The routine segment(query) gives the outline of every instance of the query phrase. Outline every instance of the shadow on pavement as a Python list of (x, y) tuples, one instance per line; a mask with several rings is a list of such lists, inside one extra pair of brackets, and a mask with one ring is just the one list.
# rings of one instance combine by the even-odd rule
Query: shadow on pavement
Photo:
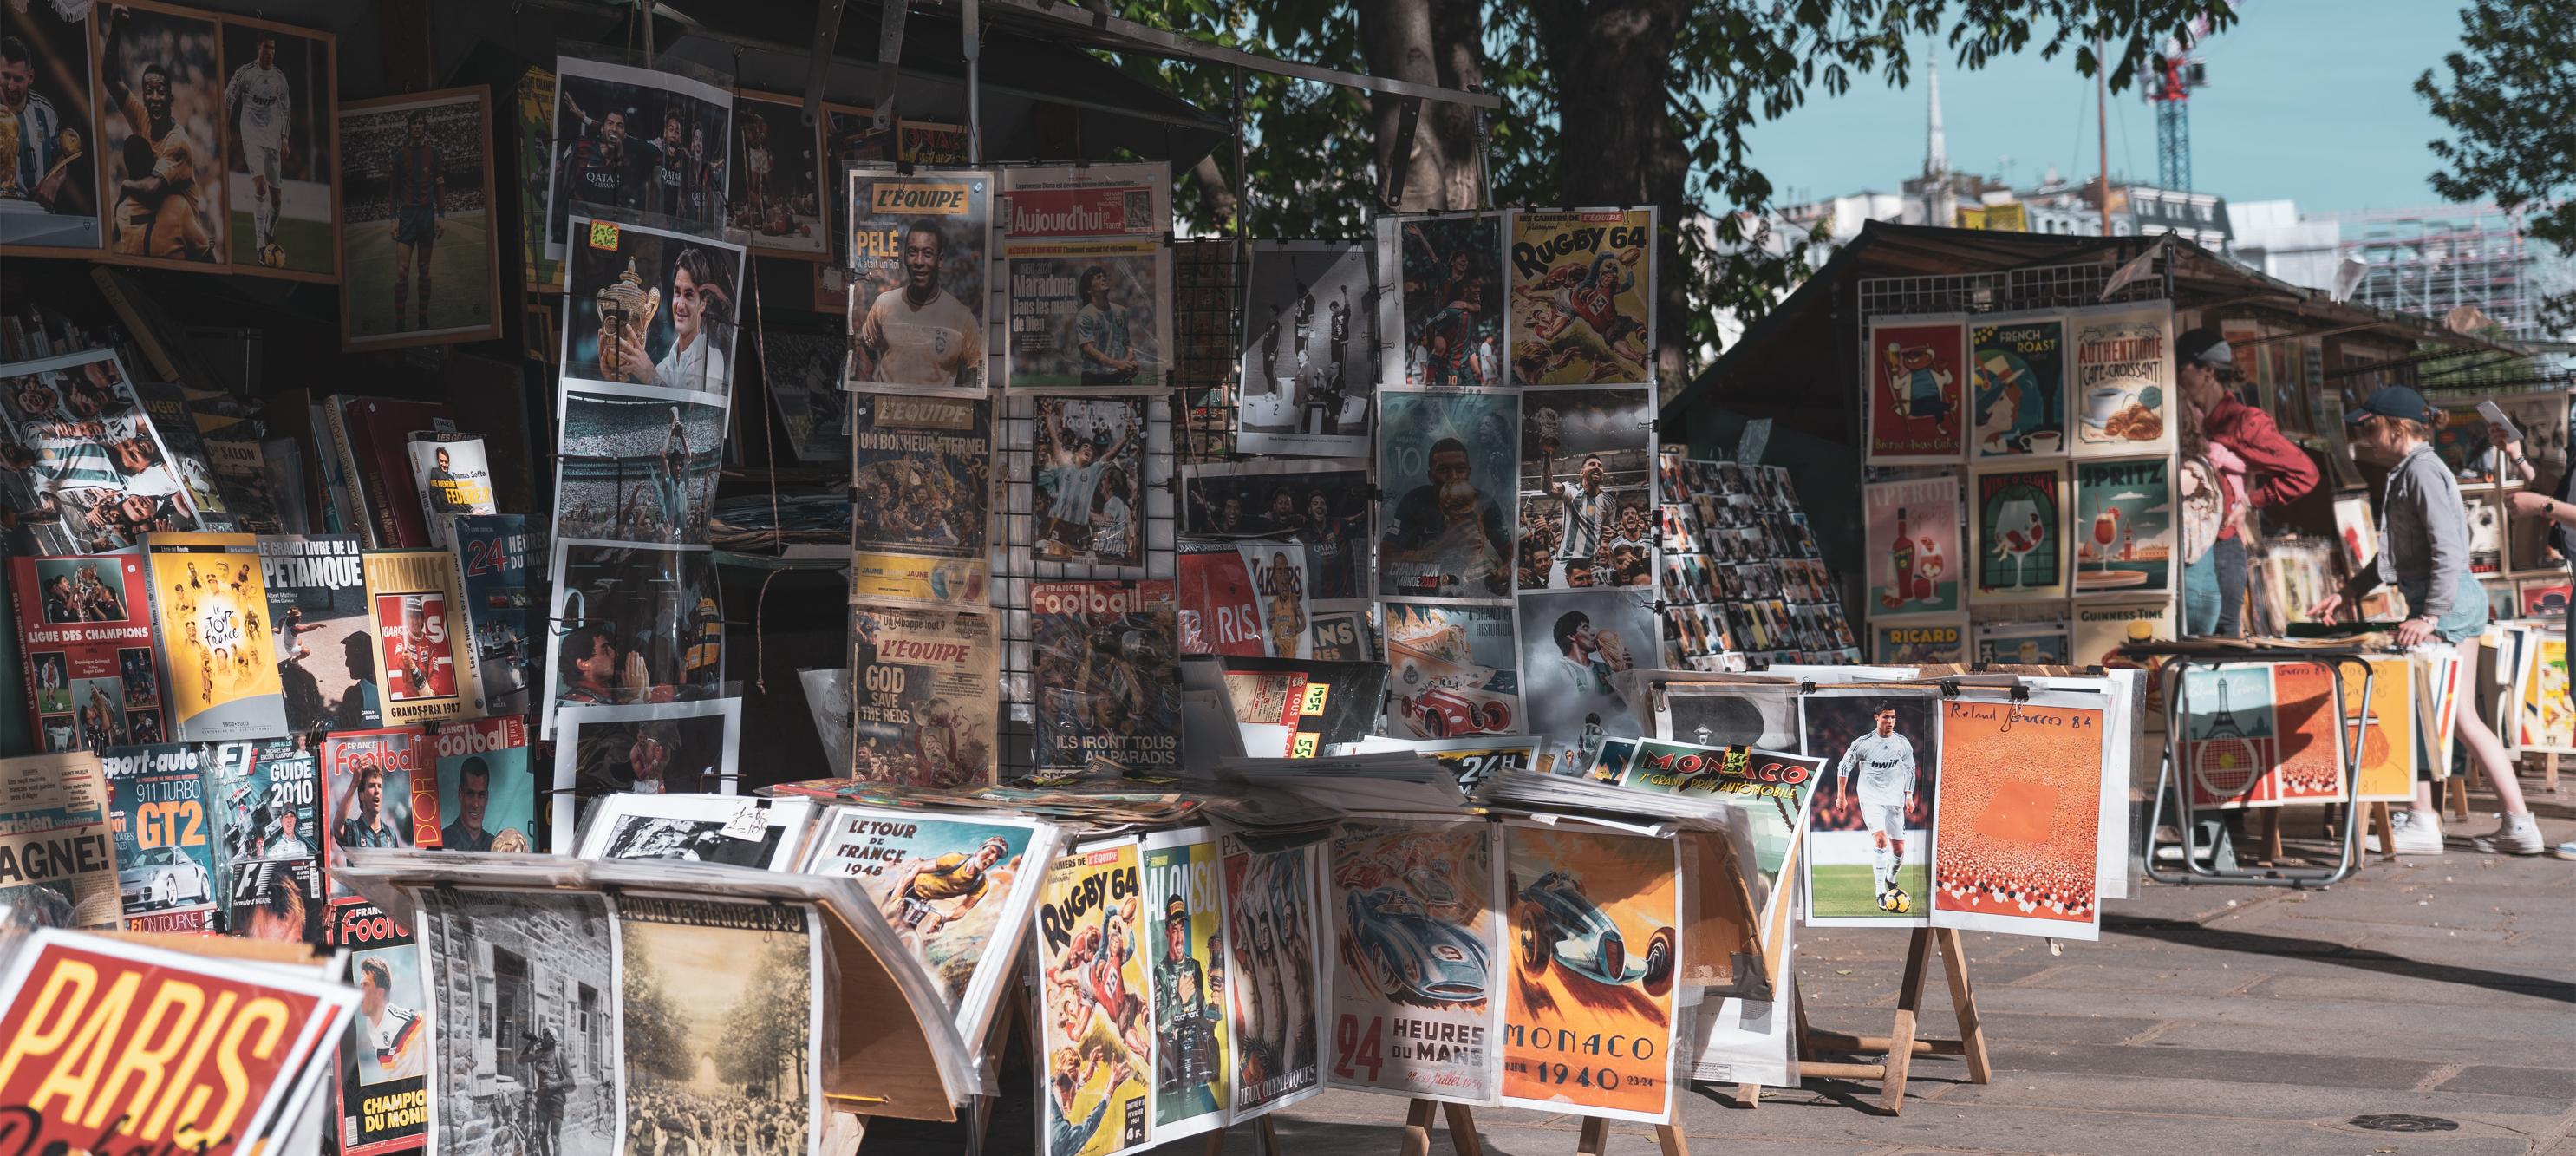
[(2288, 956), (2388, 975), (2468, 986), (2576, 1004), (2576, 984), (2454, 965), (2426, 963), (2370, 949), (2348, 947), (2325, 941), (2209, 927), (2187, 920), (2129, 916), (2105, 916), (2102, 930), (2182, 945), (2251, 955)]

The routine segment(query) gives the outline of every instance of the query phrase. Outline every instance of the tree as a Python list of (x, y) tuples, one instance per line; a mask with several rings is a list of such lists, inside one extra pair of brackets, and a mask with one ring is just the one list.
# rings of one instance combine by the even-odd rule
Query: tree
[[(2457, 203), (2490, 200), (2508, 211), (2524, 212), (2528, 236), (2554, 245), (2563, 253), (2576, 252), (2576, 9), (2562, 3), (2516, 3), (2509, 0), (2476, 0), (2461, 12), (2464, 50), (2445, 55), (2449, 87), (2438, 84), (2434, 69), (2423, 72), (2413, 87), (2457, 136), (2428, 145), (2450, 168), (2429, 177), (2434, 192)], [(2576, 325), (2576, 290), (2545, 299), (2537, 323), (2552, 331)]]

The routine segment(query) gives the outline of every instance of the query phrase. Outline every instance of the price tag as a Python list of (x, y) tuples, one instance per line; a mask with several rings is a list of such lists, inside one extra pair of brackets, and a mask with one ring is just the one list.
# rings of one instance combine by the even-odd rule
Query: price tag
[(1330, 691), (1330, 684), (1309, 682), (1306, 686), (1299, 714), (1310, 717), (1323, 714)]
[(589, 225), (588, 244), (595, 249), (614, 251), (619, 248), (620, 227), (615, 223), (594, 220)]
[(732, 815), (721, 829), (720, 834), (728, 838), (747, 841), (757, 841), (765, 835), (767, 827), (765, 816), (766, 808), (761, 799), (746, 799), (740, 808)]

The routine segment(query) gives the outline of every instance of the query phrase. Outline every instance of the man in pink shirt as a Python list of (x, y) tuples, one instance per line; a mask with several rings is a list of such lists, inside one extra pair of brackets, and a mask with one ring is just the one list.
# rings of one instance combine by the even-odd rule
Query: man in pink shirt
[[(2244, 494), (2246, 506), (2256, 510), (2288, 503), (2305, 495), (2319, 483), (2319, 469), (2306, 453), (2283, 438), (2270, 416), (2237, 398), (2232, 387), (2238, 379), (2231, 350), (2215, 327), (2205, 326), (2183, 333), (2177, 341), (2177, 379), (2184, 401), (2198, 411), (2208, 440), (2234, 452), (2247, 476), (2227, 479)], [(2216, 635), (2230, 638), (2241, 633), (2240, 615), (2247, 577), (2247, 553), (2241, 516), (2223, 524), (2213, 551), (2222, 598)]]

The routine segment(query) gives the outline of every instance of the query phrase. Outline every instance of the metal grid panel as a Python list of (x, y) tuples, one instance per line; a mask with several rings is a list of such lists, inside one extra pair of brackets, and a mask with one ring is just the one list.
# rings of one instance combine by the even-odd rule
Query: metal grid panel
[(1862, 320), (1882, 315), (1949, 312), (1980, 313), (2071, 307), (2156, 300), (2171, 296), (2169, 261), (2152, 275), (2131, 283), (2106, 300), (2100, 293), (2117, 266), (2100, 263), (2068, 264), (1973, 273), (1871, 278), (1856, 281)]

